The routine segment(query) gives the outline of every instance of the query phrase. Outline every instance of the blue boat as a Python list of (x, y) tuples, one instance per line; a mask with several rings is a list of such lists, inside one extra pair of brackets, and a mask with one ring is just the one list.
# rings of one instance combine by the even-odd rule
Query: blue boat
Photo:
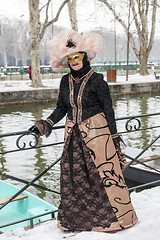
[[(35, 196), (27, 191), (24, 191), (11, 202), (5, 206), (5, 207), (0, 210), (0, 233), (7, 232), (15, 229), (19, 227), (28, 227), (32, 228), (34, 224), (35, 224), (49, 220), (57, 216), (57, 208), (51, 204)], [(7, 201), (11, 198), (11, 196), (18, 192), (20, 189), (17, 187), (4, 181), (0, 180), (0, 206), (1, 206)]]

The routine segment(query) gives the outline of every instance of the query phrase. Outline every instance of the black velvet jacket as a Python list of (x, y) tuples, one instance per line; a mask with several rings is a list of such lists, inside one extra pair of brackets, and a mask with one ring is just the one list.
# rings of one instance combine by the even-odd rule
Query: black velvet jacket
[(88, 75), (87, 73), (88, 77), (83, 78), (79, 84), (75, 83), (70, 74), (63, 76), (60, 84), (60, 88), (59, 95), (56, 108), (53, 112), (48, 118), (52, 120), (55, 125), (59, 121), (67, 114), (67, 117), (75, 122), (79, 123), (84, 120), (89, 118), (100, 112), (104, 112), (112, 135), (113, 134), (117, 133), (115, 120), (114, 111), (112, 107), (112, 102), (109, 89), (107, 82), (103, 80), (103, 75), (95, 72), (94, 72), (92, 68)]

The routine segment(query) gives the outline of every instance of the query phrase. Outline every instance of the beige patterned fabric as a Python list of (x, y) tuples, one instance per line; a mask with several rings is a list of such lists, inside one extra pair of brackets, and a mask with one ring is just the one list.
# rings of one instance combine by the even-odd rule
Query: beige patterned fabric
[(132, 205), (127, 187), (121, 170), (119, 161), (104, 113), (100, 113), (78, 124), (76, 124), (69, 120), (66, 121), (65, 138), (65, 143), (61, 161), (61, 198), (58, 213), (58, 227), (65, 230), (71, 230), (104, 231), (108, 232), (121, 230), (133, 226), (137, 221), (136, 214)]

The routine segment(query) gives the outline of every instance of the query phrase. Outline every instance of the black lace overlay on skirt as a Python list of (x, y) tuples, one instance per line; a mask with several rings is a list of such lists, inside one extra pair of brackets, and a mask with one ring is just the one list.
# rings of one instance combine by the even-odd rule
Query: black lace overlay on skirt
[(84, 230), (91, 231), (93, 227), (109, 228), (112, 222), (116, 222), (117, 220), (116, 216), (112, 208), (105, 190), (101, 179), (97, 169), (92, 159), (88, 149), (84, 141), (77, 124), (72, 128), (72, 131), (67, 140), (65, 144), (64, 149), (61, 160), (61, 198), (58, 213), (58, 219), (62, 227), (73, 231), (78, 230)]

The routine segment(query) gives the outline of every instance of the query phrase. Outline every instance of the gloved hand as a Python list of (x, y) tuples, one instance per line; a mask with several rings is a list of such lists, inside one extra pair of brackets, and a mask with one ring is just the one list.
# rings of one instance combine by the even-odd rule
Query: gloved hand
[(36, 135), (41, 136), (45, 135), (47, 137), (51, 134), (52, 128), (51, 124), (45, 120), (41, 119), (42, 120), (37, 121), (34, 126), (33, 126), (28, 130), (34, 132)]
[(125, 146), (125, 144), (120, 136), (116, 136), (118, 137), (113, 137), (113, 140), (116, 150), (119, 160), (121, 169), (123, 170), (127, 165), (127, 162), (125, 157), (121, 150), (120, 143), (121, 141)]

